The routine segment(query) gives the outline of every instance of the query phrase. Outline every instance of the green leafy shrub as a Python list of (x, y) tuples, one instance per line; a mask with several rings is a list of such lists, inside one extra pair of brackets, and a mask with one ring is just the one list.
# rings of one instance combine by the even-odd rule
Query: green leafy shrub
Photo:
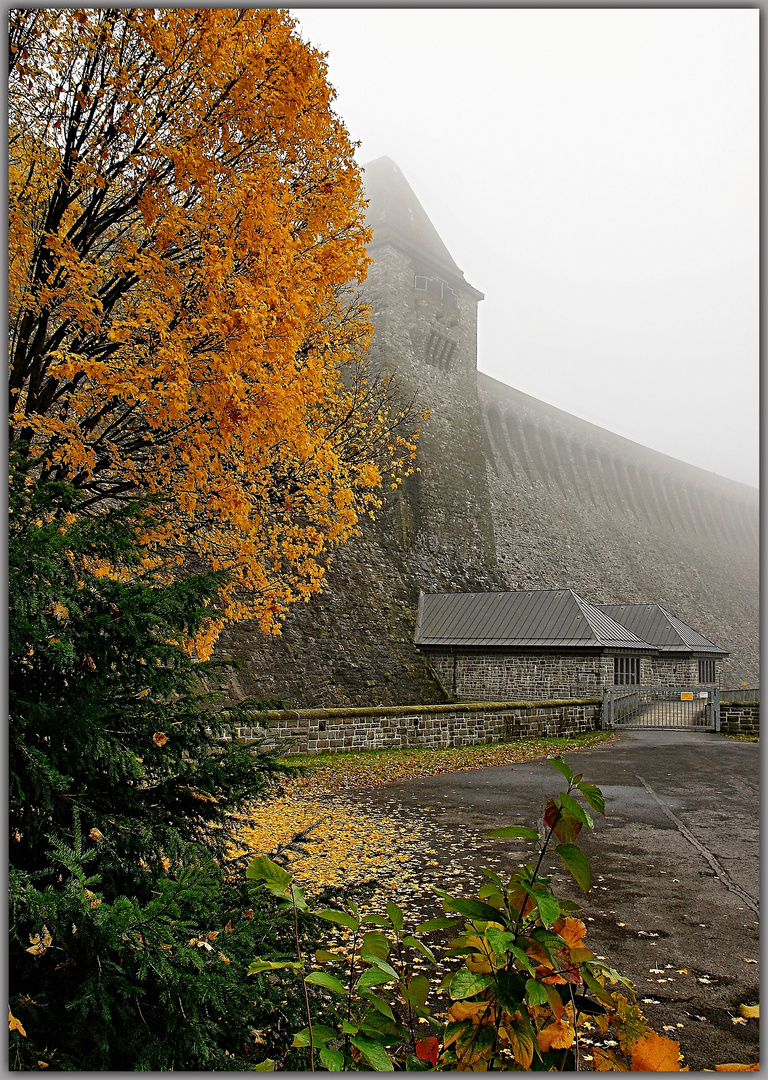
[[(638, 1008), (630, 981), (592, 953), (585, 943), (586, 925), (571, 914), (576, 904), (555, 898), (541, 869), (550, 844), (584, 892), (590, 891), (591, 873), (588, 858), (574, 842), (583, 827), (593, 827), (588, 808), (604, 813), (603, 793), (557, 757), (551, 763), (564, 775), (568, 787), (545, 805), (543, 833), (517, 826), (495, 830), (491, 836), (535, 842), (539, 857), (515, 871), (505, 883), (496, 872), (483, 870), (487, 880), (475, 898), (457, 897), (438, 889), (445, 915), (425, 922), (413, 932), (405, 927), (402, 909), (388, 902), (385, 913), (362, 915), (354, 902), (346, 910), (324, 909), (314, 912), (319, 918), (345, 928), (349, 935), (345, 949), (317, 951), (312, 970), (297, 939), (294, 958), (287, 962), (256, 960), (249, 970), (259, 978), (282, 967), (301, 979), (307, 1023), (295, 1036), (294, 1046), (306, 1048), (310, 1069), (317, 1060), (328, 1071), (369, 1070), (573, 1071), (581, 1067), (584, 1022), (604, 1035), (610, 1030), (617, 1049), (590, 1047), (595, 1070), (679, 1071), (679, 1044), (652, 1031)], [(307, 910), (306, 898), (287, 871), (263, 856), (250, 864), (247, 875), (277, 897), (279, 905), (296, 913)], [(428, 976), (416, 970), (416, 961), (437, 965), (436, 953), (423, 937), (438, 932), (451, 935), (448, 957), (459, 962), (441, 981), (451, 1000), (446, 1012), (437, 1015)], [(312, 1010), (309, 988), (324, 990), (337, 1005), (319, 1021)]]
[[(214, 667), (195, 663), (181, 645), (203, 625), (223, 579), (215, 572), (172, 582), (159, 580), (143, 563), (139, 534), (150, 525), (146, 510), (134, 504), (91, 518), (81, 512), (74, 493), (62, 484), (26, 485), (23, 471), (12, 471), (9, 558), (9, 701), (10, 947), (11, 1065), (13, 1069), (109, 1070), (248, 1069), (266, 1049), (289, 1050), (292, 1014), (271, 986), (257, 999), (244, 973), (255, 950), (279, 957), (283, 925), (228, 858), (230, 812), (263, 794), (277, 768), (273, 754), (229, 740), (211, 701), (200, 697), (198, 674)], [(103, 573), (107, 562), (123, 576)]]

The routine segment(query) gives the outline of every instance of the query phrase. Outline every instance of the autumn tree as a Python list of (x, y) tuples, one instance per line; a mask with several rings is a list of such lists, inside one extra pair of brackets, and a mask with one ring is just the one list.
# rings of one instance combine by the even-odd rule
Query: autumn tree
[(354, 533), (361, 514), (375, 507), (383, 475), (395, 485), (412, 458), (405, 413), (392, 405), (392, 386), (366, 380), (363, 360), (371, 330), (350, 289), (366, 269), (362, 189), (348, 134), (335, 112), (323, 56), (301, 40), (288, 13), (275, 9), (16, 9), (10, 16), (10, 440), (30, 460), (37, 480), (67, 480), (82, 493), (81, 512), (94, 513), (147, 491), (162, 497), (162, 516), (142, 539), (167, 566), (193, 556), (198, 564), (232, 571), (223, 604), (198, 640), (204, 655), (225, 617), (256, 617), (267, 632), (277, 627), (289, 604), (319, 588), (328, 550)]

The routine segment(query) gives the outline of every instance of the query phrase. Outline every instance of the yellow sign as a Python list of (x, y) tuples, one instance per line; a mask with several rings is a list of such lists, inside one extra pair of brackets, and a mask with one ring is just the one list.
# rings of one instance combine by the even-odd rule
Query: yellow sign
[(693, 692), (681, 692), (681, 700), (686, 701), (693, 701)]

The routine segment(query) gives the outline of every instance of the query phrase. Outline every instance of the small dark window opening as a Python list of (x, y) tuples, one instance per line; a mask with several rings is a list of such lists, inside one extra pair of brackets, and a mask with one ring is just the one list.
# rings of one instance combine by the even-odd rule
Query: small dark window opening
[(640, 657), (622, 656), (614, 656), (614, 685), (636, 685), (640, 683)]
[(715, 663), (715, 659), (699, 659), (698, 663), (699, 673), (699, 683), (710, 684), (714, 684), (716, 680)]

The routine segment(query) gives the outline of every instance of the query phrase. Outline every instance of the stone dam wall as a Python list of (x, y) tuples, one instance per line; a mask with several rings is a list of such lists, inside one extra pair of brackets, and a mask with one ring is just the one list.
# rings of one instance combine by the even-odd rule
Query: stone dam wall
[[(240, 661), (215, 685), (235, 702), (248, 697), (287, 701), (293, 708), (445, 703), (448, 693), (412, 642), (419, 592), (571, 588), (594, 604), (657, 603), (732, 654), (722, 665), (722, 687), (756, 686), (759, 672), (758, 617), (758, 491), (675, 460), (523, 394), (477, 371), (477, 317), (482, 294), (467, 283), (396, 164), (385, 157), (365, 167), (372, 263), (360, 297), (369, 305), (374, 334), (368, 362), (372, 374), (394, 375), (404, 402), (413, 400), (417, 416), (428, 409), (418, 446), (417, 471), (398, 492), (389, 494), (376, 522), (363, 521), (360, 536), (334, 554), (322, 593), (292, 609), (280, 637), (265, 638), (256, 624), (243, 623), (225, 630), (217, 654)], [(716, 416), (710, 418), (713, 439), (731, 439), (738, 430), (738, 417)]]
[(686, 464), (592, 425), (479, 373), (478, 390), (483, 423), (498, 567), (511, 589), (572, 588), (594, 604), (656, 602), (732, 654), (723, 664), (723, 687), (738, 687), (743, 680), (754, 686), (759, 668), (759, 498), (757, 490)]
[[(255, 624), (241, 623), (223, 633), (217, 654), (236, 658), (243, 667), (228, 670), (217, 684), (233, 702), (250, 697), (285, 700), (293, 707), (368, 706), (446, 702), (448, 693), (412, 642), (419, 591), (571, 588), (597, 604), (656, 602), (730, 652), (722, 667), (722, 687), (756, 685), (759, 676), (758, 491), (670, 459), (530, 398), (481, 374), (478, 378), (478, 413), (483, 443), (483, 475), (470, 481), (484, 485), (494, 532), (495, 558), (491, 558), (475, 532), (463, 530), (451, 535), (423, 506), (396, 492), (375, 521), (362, 523), (362, 535), (334, 554), (323, 592), (292, 609), (280, 637), (265, 637)], [(467, 479), (445, 467), (458, 501)], [(435, 471), (450, 454), (450, 444), (431, 466)]]
[(226, 669), (219, 680), (206, 682), (208, 689), (220, 689), (232, 703), (251, 697), (268, 701), (279, 700), (298, 708), (444, 703), (448, 696), (425, 658), (413, 643), (419, 588), (480, 590), (505, 588), (503, 580), (493, 567), (469, 566), (442, 553), (433, 554), (419, 546), (403, 549), (398, 543), (392, 504), (377, 522), (363, 521), (361, 535), (334, 554), (323, 591), (292, 609), (279, 636), (265, 636), (255, 623), (243, 622), (226, 628), (219, 642), (216, 655), (234, 658), (240, 666)]

